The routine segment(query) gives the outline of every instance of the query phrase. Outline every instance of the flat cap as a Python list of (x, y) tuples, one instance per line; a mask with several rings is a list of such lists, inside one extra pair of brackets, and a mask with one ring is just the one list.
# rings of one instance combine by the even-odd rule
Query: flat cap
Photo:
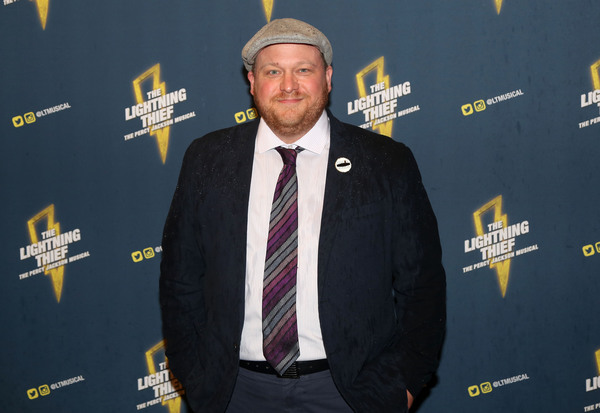
[(302, 21), (290, 18), (284, 18), (272, 21), (263, 27), (247, 42), (242, 51), (242, 59), (247, 70), (251, 71), (256, 57), (261, 50), (269, 45), (285, 43), (304, 44), (312, 45), (318, 48), (323, 55), (326, 63), (330, 65), (332, 61), (333, 53), (331, 45), (326, 36), (320, 31), (311, 25)]

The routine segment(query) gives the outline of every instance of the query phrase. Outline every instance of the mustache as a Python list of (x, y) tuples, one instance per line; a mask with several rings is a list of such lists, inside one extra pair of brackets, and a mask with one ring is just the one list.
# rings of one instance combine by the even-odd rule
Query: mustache
[(291, 99), (304, 98), (305, 94), (295, 91), (294, 91), (290, 93), (282, 92), (272, 98), (276, 101), (280, 100)]

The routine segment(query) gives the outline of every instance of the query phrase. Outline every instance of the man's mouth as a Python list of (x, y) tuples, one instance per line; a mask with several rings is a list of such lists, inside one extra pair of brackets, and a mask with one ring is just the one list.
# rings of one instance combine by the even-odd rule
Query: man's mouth
[(281, 95), (276, 98), (277, 103), (288, 104), (292, 104), (297, 103), (304, 99), (304, 96), (297, 94), (294, 94), (290, 95)]

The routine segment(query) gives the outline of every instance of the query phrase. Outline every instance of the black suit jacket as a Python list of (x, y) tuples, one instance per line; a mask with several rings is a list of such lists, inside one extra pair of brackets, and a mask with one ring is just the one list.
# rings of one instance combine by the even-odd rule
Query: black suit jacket
[[(406, 412), (406, 389), (416, 396), (436, 370), (445, 327), (445, 280), (436, 220), (425, 192), (415, 160), (407, 147), (389, 138), (340, 122), (330, 114), (331, 138), (319, 247), (318, 270), (319, 311), (323, 340), (333, 379), (341, 394), (353, 409), (360, 412)], [(233, 390), (238, 370), (240, 340), (244, 315), (247, 211), (257, 125), (258, 121), (211, 133), (194, 141), (185, 154), (180, 176), (164, 230), (160, 285), (160, 298), (167, 355), (171, 371), (184, 385), (189, 403), (195, 411), (218, 412), (225, 410)], [(342, 156), (352, 163), (350, 171), (341, 174), (335, 167), (335, 161)]]

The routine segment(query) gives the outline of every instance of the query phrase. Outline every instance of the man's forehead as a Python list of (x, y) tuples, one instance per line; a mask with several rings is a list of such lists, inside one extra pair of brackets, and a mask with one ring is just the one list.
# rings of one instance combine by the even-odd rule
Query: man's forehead
[(259, 64), (259, 59), (261, 65), (266, 64), (276, 64), (283, 60), (287, 61), (292, 60), (314, 64), (323, 61), (321, 53), (317, 47), (311, 45), (301, 44), (279, 43), (281, 44), (276, 44), (270, 45), (260, 50), (256, 56), (255, 65)]

